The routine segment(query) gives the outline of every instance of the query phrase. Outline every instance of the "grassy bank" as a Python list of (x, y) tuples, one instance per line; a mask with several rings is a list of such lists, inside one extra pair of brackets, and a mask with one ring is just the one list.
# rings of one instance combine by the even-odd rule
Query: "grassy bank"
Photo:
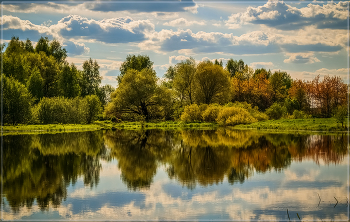
[(348, 122), (344, 123), (344, 127), (341, 126), (341, 123), (337, 123), (336, 118), (315, 118), (311, 119), (289, 119), (271, 120), (263, 121), (245, 125), (238, 125), (233, 128), (238, 129), (257, 129), (262, 130), (260, 129), (278, 130), (297, 131), (301, 130), (314, 131), (328, 131), (332, 132), (339, 131), (347, 131), (347, 123)]
[(149, 123), (133, 122), (113, 123), (110, 121), (95, 121), (94, 124), (57, 124), (35, 125), (11, 125), (3, 126), (2, 133), (3, 131), (3, 135), (26, 134), (41, 133), (66, 132), (87, 131), (106, 129), (125, 129), (129, 130), (144, 129), (175, 129), (179, 128), (208, 129), (215, 129), (218, 125), (214, 123), (187, 123), (187, 124), (180, 122), (161, 122)]

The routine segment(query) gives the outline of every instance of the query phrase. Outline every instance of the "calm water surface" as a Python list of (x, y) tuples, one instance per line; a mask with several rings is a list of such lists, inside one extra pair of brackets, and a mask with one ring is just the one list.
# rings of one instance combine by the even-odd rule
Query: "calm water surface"
[(33, 135), (3, 136), (3, 177), (2, 220), (169, 220), (288, 220), (287, 208), (291, 220), (299, 220), (297, 214), (304, 220), (348, 220), (348, 165), (347, 138), (346, 134), (326, 135), (274, 134), (255, 131), (237, 131), (225, 129), (203, 131), (199, 130), (167, 131), (156, 130), (142, 131), (102, 131)]

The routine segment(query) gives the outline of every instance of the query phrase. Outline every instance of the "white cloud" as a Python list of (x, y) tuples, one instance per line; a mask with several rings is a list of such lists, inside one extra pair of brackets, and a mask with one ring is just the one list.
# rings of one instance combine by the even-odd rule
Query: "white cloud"
[(184, 18), (179, 18), (175, 20), (172, 20), (174, 21), (164, 23), (163, 25), (168, 26), (181, 27), (195, 25), (204, 25), (207, 23), (204, 21), (188, 21)]
[(281, 30), (296, 30), (304, 27), (313, 25), (321, 29), (325, 28), (332, 29), (340, 29), (347, 30), (347, 21), (348, 15), (347, 2), (340, 2), (336, 3), (330, 2), (321, 6), (317, 4), (309, 4), (305, 7), (299, 8), (294, 7), (282, 1), (269, 1), (262, 6), (254, 7), (248, 7), (244, 12), (232, 14), (226, 22), (226, 26), (231, 29), (235, 29), (240, 27), (245, 24), (263, 24)]
[(254, 69), (261, 68), (267, 68), (269, 69), (275, 66), (274, 65), (272, 62), (252, 62), (251, 64), (250, 62), (250, 66)]
[(284, 60), (285, 63), (299, 63), (311, 64), (316, 62), (320, 62), (320, 60), (315, 57), (313, 53), (298, 53), (290, 54), (292, 53), (287, 53), (287, 56), (289, 56), (289, 58)]

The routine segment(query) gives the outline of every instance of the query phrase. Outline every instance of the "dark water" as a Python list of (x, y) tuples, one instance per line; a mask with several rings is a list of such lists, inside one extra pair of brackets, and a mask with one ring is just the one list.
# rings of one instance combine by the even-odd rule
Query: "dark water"
[(3, 136), (3, 189), (1, 219), (6, 220), (175, 220), (287, 220), (294, 220), (310, 220), (348, 220), (348, 169), (347, 134), (333, 135), (270, 134), (254, 131), (237, 131), (221, 129), (214, 131), (163, 131), (159, 130), (141, 131), (107, 131), (30, 135)]

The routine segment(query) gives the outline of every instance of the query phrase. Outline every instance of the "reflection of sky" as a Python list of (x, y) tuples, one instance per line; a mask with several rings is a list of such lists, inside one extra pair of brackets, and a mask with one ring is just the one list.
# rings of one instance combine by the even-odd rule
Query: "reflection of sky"
[[(192, 190), (182, 186), (178, 181), (169, 179), (163, 167), (159, 167), (150, 188), (135, 192), (129, 191), (120, 178), (121, 173), (117, 166), (117, 161), (108, 162), (102, 162), (102, 167), (99, 184), (95, 188), (84, 187), (83, 180), (79, 179), (75, 185), (68, 186), (68, 198), (57, 208), (50, 207), (49, 211), (41, 212), (37, 206), (33, 206), (31, 210), (23, 207), (19, 213), (13, 215), (5, 204), (3, 219), (70, 219), (74, 220), (91, 219), (138, 220), (208, 220), (212, 219), (225, 220), (287, 220), (287, 209), (292, 220), (298, 220), (296, 213), (304, 220), (316, 220), (323, 219), (346, 220), (348, 215), (347, 204), (347, 186), (348, 158), (344, 158), (342, 163), (338, 165), (318, 165), (311, 161), (295, 162), (281, 172), (272, 171), (264, 173), (256, 173), (242, 184), (237, 183), (231, 186), (226, 179), (220, 184), (206, 187), (198, 186)], [(336, 203), (334, 196), (340, 202), (334, 207)], [(322, 198), (320, 202), (318, 195)]]

